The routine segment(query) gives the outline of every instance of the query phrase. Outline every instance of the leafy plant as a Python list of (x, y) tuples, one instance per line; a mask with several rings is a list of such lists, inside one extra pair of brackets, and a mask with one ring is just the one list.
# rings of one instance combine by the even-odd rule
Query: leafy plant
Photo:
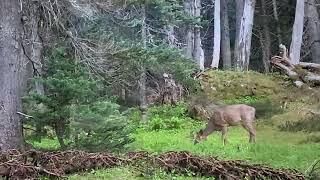
[(186, 104), (182, 103), (179, 104), (175, 106), (169, 105), (158, 106), (152, 107), (148, 110), (148, 114), (149, 120), (147, 123), (142, 125), (143, 128), (149, 131), (165, 130), (169, 130), (180, 129), (184, 127), (186, 127), (191, 124), (192, 119), (188, 117), (185, 113), (187, 109), (187, 108)]
[(179, 129), (183, 127), (186, 122), (186, 119), (179, 118), (177, 117), (165, 118), (161, 118), (158, 116), (152, 118), (147, 126), (148, 129), (151, 130), (168, 130)]
[(185, 118), (186, 116), (185, 112), (187, 111), (187, 107), (186, 104), (182, 103), (179, 104), (175, 106), (169, 105), (155, 106), (148, 109), (148, 114), (151, 118), (154, 116), (158, 116), (162, 118), (174, 117)]

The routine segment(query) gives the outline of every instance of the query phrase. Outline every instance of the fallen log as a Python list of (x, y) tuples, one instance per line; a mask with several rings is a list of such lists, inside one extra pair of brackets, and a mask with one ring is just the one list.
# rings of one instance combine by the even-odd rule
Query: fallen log
[(284, 72), (294, 83), (297, 87), (301, 87), (304, 84), (309, 84), (315, 86), (320, 86), (320, 64), (313, 63), (301, 62), (297, 64), (292, 64), (289, 57), (287, 53), (288, 51), (285, 46), (281, 44), (279, 47), (280, 49), (280, 56), (273, 56), (271, 59), (270, 64)]

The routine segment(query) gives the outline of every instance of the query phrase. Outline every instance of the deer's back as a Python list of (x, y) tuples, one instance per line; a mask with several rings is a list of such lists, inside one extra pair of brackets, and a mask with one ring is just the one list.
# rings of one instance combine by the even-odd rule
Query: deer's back
[(254, 121), (255, 115), (255, 108), (252, 107), (244, 104), (238, 104), (234, 105), (230, 105), (226, 106), (216, 109), (215, 114), (216, 114), (216, 118), (217, 123), (223, 124), (227, 124), (232, 126), (235, 125), (237, 125), (242, 122), (240, 121), (247, 123), (251, 123)]

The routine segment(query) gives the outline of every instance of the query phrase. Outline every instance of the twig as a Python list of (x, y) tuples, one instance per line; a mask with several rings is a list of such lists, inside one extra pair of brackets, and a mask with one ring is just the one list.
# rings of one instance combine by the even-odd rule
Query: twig
[(33, 116), (28, 115), (21, 112), (17, 112), (17, 114), (24, 116), (26, 119), (33, 118)]

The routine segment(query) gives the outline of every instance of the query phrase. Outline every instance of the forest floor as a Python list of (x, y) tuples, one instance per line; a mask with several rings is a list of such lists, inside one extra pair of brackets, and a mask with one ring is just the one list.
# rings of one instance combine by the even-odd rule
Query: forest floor
[[(310, 120), (307, 109), (319, 109), (319, 103), (316, 99), (317, 94), (312, 94), (314, 91), (309, 88), (301, 89), (297, 89), (289, 84), (286, 78), (279, 76), (264, 75), (253, 72), (242, 74), (235, 72), (227, 72), (217, 71), (215, 72), (208, 72), (202, 76), (202, 86), (206, 94), (214, 100), (222, 101), (229, 104), (238, 103), (255, 104), (258, 109), (258, 117), (256, 125), (257, 131), (257, 142), (254, 144), (248, 144), (248, 134), (242, 127), (231, 127), (228, 136), (228, 144), (223, 147), (220, 133), (215, 133), (209, 136), (207, 140), (196, 145), (193, 144), (193, 140), (191, 134), (193, 134), (205, 125), (205, 122), (192, 121), (187, 125), (177, 129), (171, 130), (161, 130), (152, 131), (141, 128), (136, 130), (134, 134), (135, 141), (127, 147), (133, 151), (147, 151), (156, 154), (171, 151), (187, 151), (197, 155), (210, 156), (216, 156), (221, 159), (234, 160), (245, 160), (251, 163), (263, 164), (277, 168), (294, 168), (304, 173), (315, 161), (320, 158), (320, 130), (319, 119), (314, 119)], [(154, 170), (138, 169), (136, 167), (127, 166), (123, 167), (118, 167), (105, 170), (94, 170), (90, 172), (71, 175), (68, 179), (206, 179), (206, 177), (191, 177), (193, 174), (181, 176), (173, 174), (169, 174), (159, 169)], [(45, 140), (40, 144), (33, 144), (38, 147), (55, 148), (58, 146), (57, 141)]]

